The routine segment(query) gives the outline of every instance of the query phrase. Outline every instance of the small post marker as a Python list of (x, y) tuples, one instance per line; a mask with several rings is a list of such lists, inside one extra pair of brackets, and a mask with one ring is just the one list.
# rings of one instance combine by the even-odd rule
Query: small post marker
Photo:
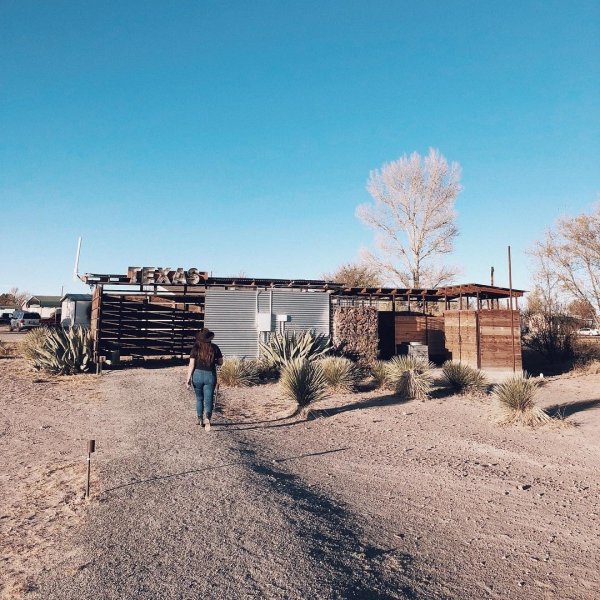
[(87, 447), (88, 456), (87, 461), (87, 477), (86, 494), (86, 498), (89, 498), (90, 494), (90, 485), (91, 463), (91, 454), (95, 452), (95, 440), (89, 440)]

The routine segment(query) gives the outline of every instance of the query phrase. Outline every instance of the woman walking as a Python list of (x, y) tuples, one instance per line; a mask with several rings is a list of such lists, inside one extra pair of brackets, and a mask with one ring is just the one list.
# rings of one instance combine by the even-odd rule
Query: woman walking
[(206, 431), (210, 431), (210, 420), (212, 416), (214, 391), (216, 383), (216, 366), (223, 363), (222, 353), (217, 345), (211, 342), (214, 336), (213, 332), (207, 329), (203, 329), (197, 332), (195, 342), (191, 351), (186, 383), (188, 387), (193, 386), (196, 397), (197, 424), (204, 426)]

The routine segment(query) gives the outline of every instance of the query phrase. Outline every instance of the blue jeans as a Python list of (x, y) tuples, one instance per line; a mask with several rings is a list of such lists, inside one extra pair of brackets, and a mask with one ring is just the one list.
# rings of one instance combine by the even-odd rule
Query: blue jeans
[(192, 385), (194, 389), (196, 397), (196, 410), (198, 418), (203, 418), (203, 414), (206, 413), (206, 418), (211, 419), (212, 416), (214, 391), (216, 383), (216, 377), (214, 373), (207, 371), (197, 369), (193, 371), (192, 381)]

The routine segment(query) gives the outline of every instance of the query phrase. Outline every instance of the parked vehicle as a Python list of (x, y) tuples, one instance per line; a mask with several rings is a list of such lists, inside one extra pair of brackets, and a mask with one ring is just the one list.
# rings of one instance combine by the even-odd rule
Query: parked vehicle
[(21, 331), (41, 326), (41, 318), (39, 313), (33, 312), (29, 312), (18, 310), (13, 313), (10, 322), (10, 331)]
[(600, 334), (600, 329), (596, 329), (587, 327), (585, 327), (578, 330), (576, 334), (583, 336), (599, 336)]
[(0, 315), (0, 324), (8, 324), (9, 326), (13, 313), (13, 312), (2, 312)]

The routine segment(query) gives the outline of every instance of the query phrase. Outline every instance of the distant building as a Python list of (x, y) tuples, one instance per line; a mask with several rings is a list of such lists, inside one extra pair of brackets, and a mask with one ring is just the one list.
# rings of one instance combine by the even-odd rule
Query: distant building
[(66, 327), (77, 325), (89, 327), (90, 322), (92, 296), (89, 294), (83, 294), (67, 293), (61, 299), (61, 325)]
[(61, 303), (61, 296), (32, 295), (24, 303), (23, 308), (33, 312), (39, 313), (42, 319), (49, 319), (57, 317), (60, 313)]

